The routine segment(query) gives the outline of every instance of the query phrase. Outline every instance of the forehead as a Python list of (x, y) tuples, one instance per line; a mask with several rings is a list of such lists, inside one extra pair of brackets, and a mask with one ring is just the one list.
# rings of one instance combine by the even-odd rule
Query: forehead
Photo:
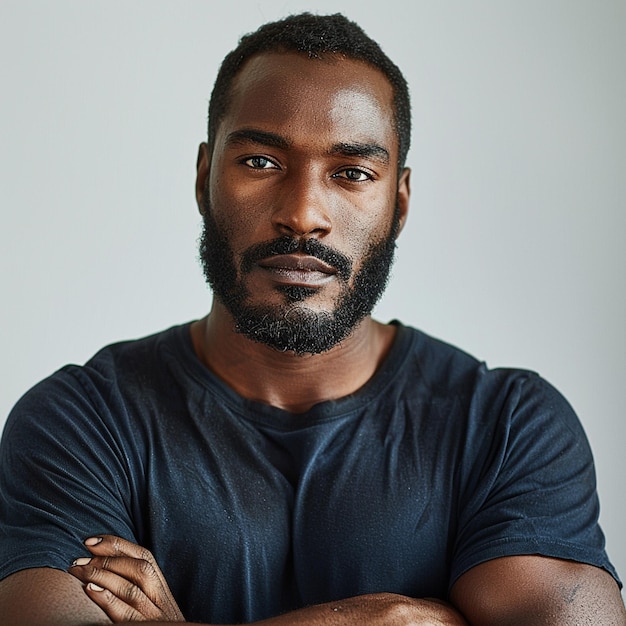
[(261, 53), (249, 59), (236, 76), (233, 82), (227, 111), (218, 129), (218, 137), (243, 127), (250, 127), (279, 133), (296, 142), (314, 137), (319, 141), (351, 141), (376, 142), (384, 145), (393, 156), (397, 155), (397, 138), (394, 122), (393, 89), (385, 75), (378, 69), (364, 62), (331, 54), (322, 59), (310, 58), (303, 54), (287, 52), (283, 53)]

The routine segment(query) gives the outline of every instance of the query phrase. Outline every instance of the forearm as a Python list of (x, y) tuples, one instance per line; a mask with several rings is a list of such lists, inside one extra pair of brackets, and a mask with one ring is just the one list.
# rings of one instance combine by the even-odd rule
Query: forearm
[[(139, 621), (156, 625), (177, 622), (184, 622), (184, 618), (154, 557), (147, 549), (117, 537), (105, 535), (86, 539), (85, 544), (93, 556), (89, 558), (78, 558), (69, 571), (83, 583), (85, 593), (115, 624), (131, 624)], [(374, 626), (411, 624), (415, 625), (466, 626), (467, 622), (452, 606), (437, 600), (425, 599), (421, 600), (391, 593), (377, 593), (358, 596), (309, 607), (258, 622), (261, 626), (321, 625), (336, 626), (367, 625)]]
[(259, 622), (262, 626), (347, 626), (367, 624), (372, 626), (381, 625), (416, 625), (467, 626), (465, 619), (451, 605), (435, 600), (416, 599), (389, 593), (380, 593), (360, 596), (305, 608), (297, 611)]
[[(361, 626), (365, 624), (373, 626), (467, 626), (467, 622), (457, 611), (448, 604), (435, 600), (420, 600), (389, 593), (381, 593), (359, 596), (338, 601), (308, 607), (254, 623), (260, 626)], [(150, 626), (166, 626), (172, 622), (150, 622)], [(126, 626), (131, 626), (137, 622), (125, 622)]]

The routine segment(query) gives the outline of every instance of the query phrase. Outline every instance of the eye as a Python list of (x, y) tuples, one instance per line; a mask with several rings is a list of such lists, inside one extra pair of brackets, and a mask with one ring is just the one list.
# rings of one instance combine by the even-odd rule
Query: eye
[(364, 182), (373, 179), (372, 175), (365, 171), (361, 169), (353, 168), (347, 168), (336, 173), (333, 177), (338, 178), (343, 178), (349, 181), (354, 182)]
[(242, 163), (253, 169), (277, 169), (278, 167), (274, 162), (264, 157), (260, 156), (254, 156), (242, 160)]

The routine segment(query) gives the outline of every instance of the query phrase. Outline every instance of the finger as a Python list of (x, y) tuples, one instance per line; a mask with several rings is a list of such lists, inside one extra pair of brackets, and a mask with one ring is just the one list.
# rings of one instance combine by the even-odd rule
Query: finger
[(104, 534), (87, 538), (84, 542), (85, 546), (95, 555), (110, 556), (127, 556), (133, 558), (140, 558), (146, 560), (154, 560), (150, 551), (137, 544), (117, 536), (111, 535)]
[(112, 595), (119, 601), (113, 604), (119, 610), (129, 613), (131, 609), (146, 619), (156, 619), (163, 616), (161, 609), (155, 605), (141, 587), (134, 582), (112, 571), (98, 567), (90, 563), (83, 565), (78, 565), (70, 567), (70, 573), (86, 584), (85, 590), (92, 599), (112, 605)]
[(134, 559), (145, 561), (151, 564), (163, 586), (169, 590), (166, 580), (151, 552), (146, 548), (117, 536), (104, 534), (98, 536), (89, 538), (84, 542), (89, 551), (96, 556), (130, 557)]
[[(167, 585), (159, 575), (158, 568), (147, 561), (126, 557), (106, 557), (78, 558), (70, 567), (69, 572), (85, 583), (94, 582), (108, 589), (125, 602), (143, 612), (150, 609), (146, 602), (170, 617), (181, 619), (182, 615)], [(103, 572), (109, 572), (117, 577), (107, 577)]]
[(149, 596), (154, 595), (149, 591), (154, 589), (156, 595), (162, 591), (162, 586), (160, 578), (151, 563), (142, 560), (125, 557), (86, 557), (77, 559), (74, 561), (70, 569), (74, 570), (83, 571), (82, 575), (87, 577), (92, 576), (98, 571), (107, 571), (112, 573), (123, 579), (128, 581), (139, 587)]
[(109, 590), (99, 585), (90, 582), (84, 588), (85, 592), (92, 601), (102, 609), (113, 623), (145, 621), (153, 618), (147, 618), (135, 609), (124, 602)]

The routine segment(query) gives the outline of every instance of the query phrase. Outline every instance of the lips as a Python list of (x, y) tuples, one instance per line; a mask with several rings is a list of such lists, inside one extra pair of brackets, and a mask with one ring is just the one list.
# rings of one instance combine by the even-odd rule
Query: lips
[(286, 254), (288, 255), (278, 255), (261, 260), (258, 265), (265, 268), (291, 270), (307, 272), (317, 272), (325, 274), (336, 274), (336, 269), (322, 261), (312, 256), (304, 255)]
[(320, 286), (333, 278), (338, 271), (328, 264), (312, 256), (296, 254), (287, 254), (268, 257), (259, 261), (258, 266), (270, 273), (275, 281), (284, 285), (298, 285), (311, 287)]

